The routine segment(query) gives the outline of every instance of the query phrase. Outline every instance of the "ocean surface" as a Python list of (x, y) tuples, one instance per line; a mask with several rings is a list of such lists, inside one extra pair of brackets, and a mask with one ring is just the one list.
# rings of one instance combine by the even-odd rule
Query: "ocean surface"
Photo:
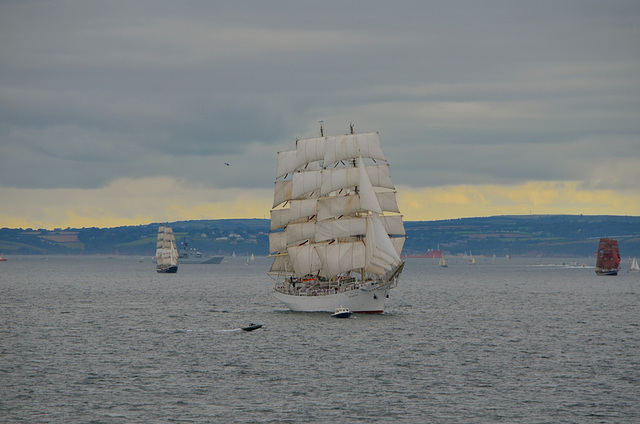
[[(333, 319), (327, 313), (290, 313), (271, 296), (272, 282), (266, 274), (271, 261), (264, 257), (247, 266), (243, 258), (229, 258), (220, 265), (182, 265), (176, 275), (158, 275), (150, 258), (124, 257), (11, 257), (0, 266), (0, 423), (327, 423), (640, 423), (640, 274), (627, 272), (628, 259), (618, 277), (596, 277), (592, 259), (533, 259), (477, 258), (476, 266), (454, 257), (444, 269), (431, 259), (409, 259), (398, 287), (392, 291), (384, 315), (357, 315), (347, 320)], [(244, 333), (239, 328), (253, 322), (263, 324), (260, 330)]]

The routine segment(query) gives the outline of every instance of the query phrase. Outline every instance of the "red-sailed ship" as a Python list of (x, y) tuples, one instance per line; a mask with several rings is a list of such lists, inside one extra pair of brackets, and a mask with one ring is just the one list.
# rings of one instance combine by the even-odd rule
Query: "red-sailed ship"
[(617, 275), (620, 268), (621, 258), (617, 241), (612, 239), (602, 238), (599, 242), (597, 254), (596, 268), (595, 271), (597, 275)]

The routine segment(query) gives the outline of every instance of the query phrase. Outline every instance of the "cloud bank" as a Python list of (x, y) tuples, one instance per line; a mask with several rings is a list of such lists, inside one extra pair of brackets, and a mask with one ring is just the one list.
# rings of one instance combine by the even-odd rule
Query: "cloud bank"
[[(475, 2), (287, 2), (171, 2), (157, 1), (90, 3), (78, 1), (47, 2), (33, 1), (0, 3), (0, 187), (3, 197), (0, 213), (6, 219), (24, 216), (29, 207), (42, 212), (29, 223), (52, 221), (42, 210), (69, 208), (70, 216), (81, 221), (107, 222), (97, 210), (93, 216), (81, 203), (93, 193), (109, 192), (126, 180), (143, 191), (148, 181), (171, 181), (173, 191), (193, 194), (173, 202), (187, 219), (199, 217), (194, 205), (209, 204), (208, 213), (224, 215), (213, 207), (228, 200), (271, 190), (276, 151), (291, 149), (296, 137), (318, 135), (318, 121), (324, 121), (325, 133), (344, 133), (353, 121), (358, 131), (379, 131), (395, 182), (413, 193), (480, 189), (485, 194), (486, 208), (449, 209), (435, 202), (409, 214), (416, 218), (512, 213), (498, 198), (486, 195), (491, 186), (508, 193), (523, 190), (572, 190), (591, 202), (562, 195), (554, 207), (543, 207), (538, 213), (582, 213), (640, 214), (638, 205), (619, 208), (616, 202), (604, 206), (595, 194), (606, 192), (619, 199), (639, 197), (640, 165), (640, 43), (640, 5), (633, 1)], [(144, 212), (130, 217), (136, 207), (125, 195), (113, 199), (121, 207), (108, 213), (127, 222), (157, 218)], [(80, 201), (61, 203), (54, 194), (66, 190)], [(140, 203), (147, 191), (132, 196)], [(252, 212), (257, 218), (269, 212), (265, 210)], [(39, 203), (30, 198), (37, 192)]]

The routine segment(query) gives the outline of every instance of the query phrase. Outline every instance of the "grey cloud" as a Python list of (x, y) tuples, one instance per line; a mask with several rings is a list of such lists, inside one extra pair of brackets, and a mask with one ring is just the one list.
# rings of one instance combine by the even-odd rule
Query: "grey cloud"
[[(168, 171), (191, 182), (226, 187), (263, 187), (272, 177), (276, 150), (292, 148), (295, 137), (317, 134), (317, 122), (323, 119), (328, 133), (344, 132), (352, 121), (360, 131), (380, 131), (397, 183), (416, 186), (468, 183), (515, 183), (520, 181), (566, 179), (603, 182), (593, 171), (605, 159), (615, 161), (623, 150), (626, 158), (619, 171), (623, 175), (640, 160), (639, 154), (627, 144), (640, 134), (637, 116), (640, 109), (640, 7), (634, 2), (511, 1), (467, 2), (219, 2), (178, 4), (174, 2), (35, 2), (6, 2), (0, 5), (0, 156), (0, 185), (20, 187), (97, 187), (121, 177), (139, 178), (159, 174), (158, 164), (171, 164)], [(216, 170), (223, 157), (251, 167)]]

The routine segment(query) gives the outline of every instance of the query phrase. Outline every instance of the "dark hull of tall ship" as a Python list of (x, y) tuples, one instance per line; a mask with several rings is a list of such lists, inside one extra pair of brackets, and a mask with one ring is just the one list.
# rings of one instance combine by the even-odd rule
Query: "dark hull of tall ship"
[(604, 276), (614, 276), (618, 275), (618, 269), (596, 269), (595, 271), (597, 275)]
[(177, 273), (178, 267), (179, 266), (169, 266), (171, 267), (161, 268), (157, 268), (157, 272), (160, 273)]

